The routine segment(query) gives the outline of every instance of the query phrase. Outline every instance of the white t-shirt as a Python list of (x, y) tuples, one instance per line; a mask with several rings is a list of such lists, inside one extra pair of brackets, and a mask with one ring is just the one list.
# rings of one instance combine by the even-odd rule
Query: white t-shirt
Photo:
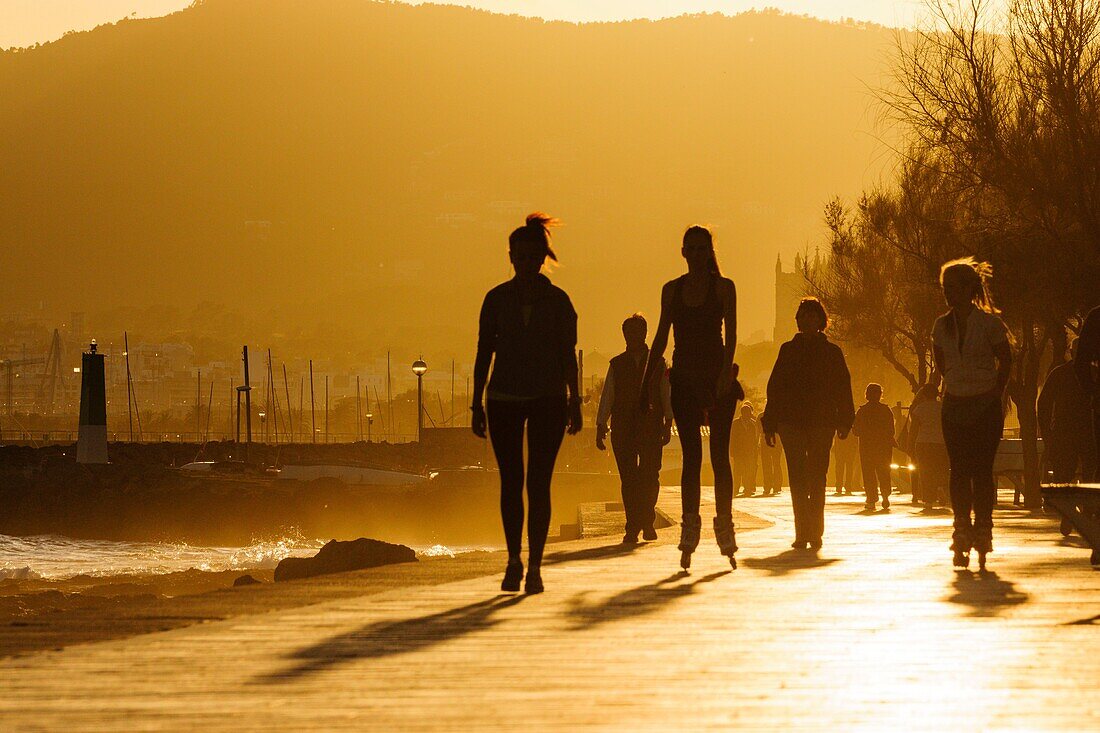
[(959, 397), (975, 396), (988, 393), (995, 389), (997, 381), (997, 367), (994, 348), (1007, 341), (1007, 328), (999, 317), (976, 308), (968, 316), (965, 328), (965, 339), (960, 351), (954, 320), (954, 315), (950, 312), (939, 317), (935, 323), (932, 334), (933, 343), (943, 351), (943, 373), (946, 393)]

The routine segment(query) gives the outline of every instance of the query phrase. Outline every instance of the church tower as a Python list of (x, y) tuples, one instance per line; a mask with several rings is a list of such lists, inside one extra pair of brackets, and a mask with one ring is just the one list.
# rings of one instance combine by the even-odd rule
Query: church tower
[(795, 255), (793, 272), (784, 272), (781, 256), (777, 254), (775, 273), (775, 323), (773, 329), (773, 341), (778, 344), (789, 340), (797, 330), (794, 319), (799, 302), (807, 293), (808, 289), (803, 273), (803, 259), (799, 253)]

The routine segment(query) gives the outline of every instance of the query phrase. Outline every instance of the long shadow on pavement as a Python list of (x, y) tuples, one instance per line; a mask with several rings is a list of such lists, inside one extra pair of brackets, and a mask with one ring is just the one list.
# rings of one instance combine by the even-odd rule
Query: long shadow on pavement
[(543, 565), (551, 565), (569, 562), (618, 557), (629, 555), (649, 543), (641, 543), (634, 545), (618, 542), (614, 544), (588, 548), (574, 551), (561, 551), (548, 554), (544, 557)]
[(824, 567), (840, 561), (835, 558), (821, 558), (818, 554), (808, 551), (791, 549), (770, 557), (762, 558), (747, 558), (739, 562), (750, 568), (765, 570), (772, 575), (779, 576), (788, 574), (795, 571)]
[(968, 615), (978, 617), (993, 617), (1003, 610), (1027, 602), (1029, 598), (1027, 593), (1017, 590), (1011, 581), (1003, 580), (994, 571), (981, 571), (974, 573), (967, 571), (957, 571), (953, 586), (956, 592), (947, 599), (951, 602), (967, 606), (971, 609)]
[(680, 572), (659, 581), (623, 591), (599, 602), (590, 603), (586, 600), (587, 592), (577, 594), (571, 601), (567, 615), (573, 629), (587, 628), (607, 623), (649, 614), (693, 593), (698, 586), (730, 574), (732, 570), (725, 570), (704, 576), (688, 582), (679, 582), (691, 577), (686, 573)]
[(502, 595), (450, 610), (405, 620), (376, 622), (356, 630), (335, 636), (316, 644), (296, 651), (287, 657), (297, 663), (287, 669), (260, 676), (256, 681), (264, 683), (278, 683), (320, 672), (345, 662), (411, 653), (472, 633), (488, 629), (500, 623), (495, 614), (520, 602), (525, 595)]

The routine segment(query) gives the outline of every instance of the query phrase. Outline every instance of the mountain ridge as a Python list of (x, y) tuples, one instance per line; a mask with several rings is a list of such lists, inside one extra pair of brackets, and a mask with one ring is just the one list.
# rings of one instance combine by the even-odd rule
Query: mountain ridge
[(869, 135), (870, 94), (893, 36), (885, 29), (763, 13), (577, 25), (447, 6), (321, 0), (306, 9), (288, 0), (213, 0), (161, 18), (124, 21), (25, 51), (0, 53), (0, 92), (10, 103), (0, 113), (0, 138), (20, 141), (4, 155), (0, 181), (9, 202), (0, 212), (0, 264), (9, 275), (9, 309), (47, 300), (60, 308), (110, 311), (126, 305), (169, 302), (186, 308), (209, 300), (270, 317), (254, 328), (306, 332), (322, 323), (363, 343), (469, 350), (483, 290), (508, 275), (504, 238), (529, 209), (544, 209), (566, 220), (557, 238), (564, 265), (552, 276), (571, 292), (581, 317), (581, 340), (611, 351), (622, 316), (640, 309), (654, 316), (660, 284), (682, 270), (677, 237), (696, 221), (715, 225), (721, 265), (739, 282), (743, 335), (770, 330), (771, 278), (777, 251), (788, 257), (820, 240), (820, 205), (834, 193), (855, 194), (881, 163), (881, 145)]

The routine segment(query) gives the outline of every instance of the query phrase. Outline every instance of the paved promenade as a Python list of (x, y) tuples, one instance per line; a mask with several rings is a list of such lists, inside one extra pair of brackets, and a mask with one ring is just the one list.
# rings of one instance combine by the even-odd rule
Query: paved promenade
[[(1100, 730), (1100, 574), (1089, 567), (1087, 551), (1060, 537), (1055, 520), (1000, 510), (989, 574), (957, 573), (950, 567), (948, 514), (926, 515), (903, 503), (886, 513), (866, 515), (858, 498), (830, 499), (824, 550), (817, 557), (789, 550), (792, 533), (787, 493), (777, 498), (737, 500), (737, 507), (758, 517), (738, 539), (740, 568), (732, 573), (707, 536), (689, 576), (678, 573), (677, 526), (662, 530), (660, 541), (624, 552), (610, 536), (552, 546), (552, 563), (543, 570), (548, 592), (534, 597), (498, 594), (499, 575), (372, 592), (345, 593), (336, 599), (14, 657), (0, 660), (0, 728), (7, 730), (551, 730), (655, 731), (720, 729), (815, 730)], [(667, 491), (664, 506), (677, 516), (675, 494)]]

